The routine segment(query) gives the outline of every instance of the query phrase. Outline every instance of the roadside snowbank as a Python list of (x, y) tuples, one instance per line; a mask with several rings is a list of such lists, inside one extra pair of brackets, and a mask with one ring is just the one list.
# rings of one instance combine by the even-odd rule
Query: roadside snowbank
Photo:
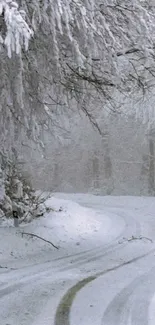
[[(82, 249), (89, 249), (92, 242), (96, 245), (103, 239), (103, 233), (107, 234), (111, 226), (110, 219), (103, 216), (102, 224), (97, 215), (97, 213), (91, 209), (85, 208), (74, 202), (62, 199), (51, 197), (44, 203), (51, 211), (42, 217), (35, 219), (29, 224), (23, 224), (18, 228), (14, 228), (13, 224), (13, 220), (5, 220), (0, 227), (0, 266), (6, 265), (5, 263), (9, 261), (12, 262), (20, 259), (24, 261), (25, 257), (29, 257), (29, 261), (39, 258), (39, 260), (44, 259), (45, 252), (49, 254), (49, 258), (59, 256), (66, 251), (66, 254), (69, 246), (69, 251), (77, 252)], [(26, 235), (22, 235), (23, 232), (35, 234), (45, 239), (50, 241), (60, 248), (58, 250), (54, 249), (51, 245), (40, 239)], [(104, 228), (101, 232), (102, 236), (99, 235), (104, 223)]]

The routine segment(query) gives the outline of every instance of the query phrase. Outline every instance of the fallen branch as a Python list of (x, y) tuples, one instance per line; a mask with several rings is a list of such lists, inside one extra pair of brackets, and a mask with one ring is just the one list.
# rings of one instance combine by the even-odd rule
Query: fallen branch
[(52, 242), (45, 239), (37, 235), (32, 233), (22, 232), (22, 237), (24, 235), (28, 235), (32, 237), (35, 237), (44, 241), (48, 243), (54, 247), (54, 248), (59, 249), (59, 248), (52, 243)]
[(151, 242), (152, 244), (153, 240), (149, 238), (144, 236), (141, 236), (137, 237), (133, 236), (130, 238), (125, 238), (124, 236), (122, 241), (119, 241), (119, 244), (122, 244), (123, 242), (127, 242), (139, 240), (147, 240)]
[(153, 242), (153, 240), (147, 237), (143, 236), (136, 237), (132, 236), (132, 237), (128, 239), (128, 241), (137, 240), (141, 240), (145, 239), (151, 242)]

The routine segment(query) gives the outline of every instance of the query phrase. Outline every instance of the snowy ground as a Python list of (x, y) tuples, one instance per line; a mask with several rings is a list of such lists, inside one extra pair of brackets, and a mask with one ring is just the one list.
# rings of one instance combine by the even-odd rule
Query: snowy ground
[[(46, 216), (38, 219), (29, 224), (17, 229), (13, 227), (11, 221), (0, 224), (0, 325), (7, 325), (145, 325), (155, 325), (155, 319), (155, 198), (119, 197), (102, 197), (90, 195), (78, 195), (56, 194), (54, 198), (48, 200), (47, 205), (55, 209)], [(54, 243), (60, 250), (56, 249), (49, 244), (37, 238), (21, 234), (24, 232), (36, 234)]]

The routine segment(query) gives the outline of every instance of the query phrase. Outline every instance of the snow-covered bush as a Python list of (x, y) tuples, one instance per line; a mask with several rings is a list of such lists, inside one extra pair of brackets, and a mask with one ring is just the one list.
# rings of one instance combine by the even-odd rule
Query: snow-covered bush
[(47, 196), (44, 197), (39, 194), (38, 196), (32, 188), (31, 184), (28, 179), (24, 177), (20, 170), (18, 161), (14, 162), (9, 161), (3, 154), (3, 163), (1, 158), (1, 164), (2, 168), (0, 170), (0, 217), (12, 217), (12, 212), (16, 210), (18, 214), (21, 221), (30, 221), (34, 218), (39, 216), (43, 216), (46, 211), (46, 207), (44, 206), (44, 202), (47, 198)]

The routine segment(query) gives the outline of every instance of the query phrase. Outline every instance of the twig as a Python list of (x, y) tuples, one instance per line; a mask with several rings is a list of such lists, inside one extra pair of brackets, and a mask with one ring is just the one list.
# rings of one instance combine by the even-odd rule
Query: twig
[(140, 240), (145, 239), (151, 242), (153, 242), (153, 240), (149, 238), (144, 236), (136, 237), (133, 236), (127, 240), (129, 241), (136, 240)]
[(153, 242), (153, 240), (149, 238), (144, 236), (141, 236), (137, 237), (133, 236), (130, 238), (126, 238), (124, 237), (122, 241), (119, 241), (119, 245), (120, 244), (126, 241), (127, 242), (133, 241), (136, 240), (141, 240), (145, 239), (151, 242)]
[(22, 232), (22, 235), (28, 235), (34, 237), (35, 237), (44, 241), (48, 243), (54, 247), (54, 248), (58, 249), (60, 249), (51, 242), (37, 235), (32, 233)]

